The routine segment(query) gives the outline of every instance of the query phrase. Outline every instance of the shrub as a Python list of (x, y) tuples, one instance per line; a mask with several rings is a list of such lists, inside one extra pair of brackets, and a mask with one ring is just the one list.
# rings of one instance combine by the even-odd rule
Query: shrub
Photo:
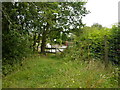
[[(120, 35), (120, 29), (117, 28), (119, 27), (114, 26), (110, 29), (108, 28), (104, 28), (98, 29), (94, 27), (87, 27), (83, 28), (82, 32), (81, 30), (81, 34), (80, 36), (75, 38), (73, 47), (68, 49), (69, 50), (66, 50), (67, 55), (63, 55), (69, 57), (69, 60), (71, 57), (72, 61), (74, 59), (80, 58), (84, 60), (88, 60), (88, 58), (93, 58), (98, 60), (99, 59), (104, 60), (105, 52), (104, 53), (105, 46), (105, 42), (106, 42), (108, 47), (105, 48), (108, 48), (108, 57), (109, 61), (111, 61), (116, 64), (119, 64), (120, 62), (119, 63), (120, 57), (118, 56), (120, 53), (120, 51), (116, 51), (119, 50), (120, 50), (120, 41), (119, 43), (120, 39), (119, 37)], [(105, 40), (104, 36), (108, 36), (107, 37), (106, 41)]]
[(109, 46), (110, 50), (109, 55), (110, 60), (114, 62), (116, 64), (120, 64), (120, 55), (119, 57), (120, 53), (120, 27), (118, 27), (114, 25), (113, 26), (111, 30), (111, 34), (112, 32), (111, 37), (109, 40)]
[(29, 56), (31, 52), (30, 45), (31, 45), (29, 39), (29, 37), (28, 36), (24, 34), (20, 34), (19, 32), (14, 30), (10, 30), (9, 33), (3, 33), (2, 41), (3, 39), (2, 48), (2, 53), (3, 61), (2, 59), (3, 69), (3, 75), (5, 70), (6, 71), (5, 69), (10, 65), (12, 65), (16, 63), (21, 63), (22, 59), (23, 59), (28, 56)]

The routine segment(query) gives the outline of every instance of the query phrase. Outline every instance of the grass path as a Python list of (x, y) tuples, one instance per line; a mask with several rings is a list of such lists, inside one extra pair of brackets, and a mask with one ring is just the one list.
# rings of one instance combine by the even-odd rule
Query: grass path
[[(99, 66), (92, 66), (88, 69), (87, 63), (86, 65), (85, 63), (78, 61), (65, 61), (61, 59), (53, 58), (51, 57), (49, 58), (37, 56), (32, 58), (27, 59), (23, 62), (23, 66), (18, 68), (18, 70), (17, 70), (11, 74), (3, 78), (3, 84), (2, 82), (3, 88), (72, 88), (98, 88), (103, 87), (101, 88), (110, 87), (117, 87), (117, 81), (114, 80), (113, 77), (112, 71), (106, 71)], [(92, 65), (94, 65), (93, 63)]]

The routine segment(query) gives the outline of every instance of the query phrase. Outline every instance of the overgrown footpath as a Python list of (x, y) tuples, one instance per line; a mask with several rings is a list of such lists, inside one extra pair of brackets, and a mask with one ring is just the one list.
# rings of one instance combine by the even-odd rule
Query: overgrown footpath
[(28, 58), (23, 61), (22, 66), (17, 67), (17, 68), (15, 71), (8, 75), (4, 77), (3, 78), (2, 87), (5, 88), (116, 88), (118, 87), (118, 83), (117, 78), (115, 72), (115, 67), (111, 66), (106, 70), (103, 66), (104, 66), (101, 62), (97, 61), (90, 61), (89, 64), (82, 61), (76, 60), (78, 61), (71, 61), (69, 60), (67, 61), (61, 58), (59, 58), (55, 56), (42, 56), (36, 55), (31, 58)]

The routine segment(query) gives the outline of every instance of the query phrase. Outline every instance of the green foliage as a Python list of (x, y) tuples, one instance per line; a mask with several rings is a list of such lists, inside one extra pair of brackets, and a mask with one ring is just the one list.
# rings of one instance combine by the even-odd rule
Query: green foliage
[[(111, 27), (113, 28), (101, 28), (95, 27), (91, 26), (93, 27), (86, 27), (82, 28), (81, 32), (80, 32), (81, 34), (80, 35), (75, 37), (74, 44), (71, 48), (67, 48), (69, 49), (65, 51), (63, 56), (67, 56), (65, 57), (69, 59), (67, 60), (79, 60), (77, 59), (82, 58), (82, 60), (89, 60), (91, 58), (97, 59), (104, 60), (105, 54), (105, 42), (107, 42), (107, 47), (106, 47), (108, 50), (108, 60), (113, 62), (113, 63), (117, 65), (120, 64), (120, 63), (119, 59), (120, 60), (119, 56), (120, 52), (119, 49), (120, 51), (120, 45), (119, 41), (120, 32), (119, 28), (116, 26)], [(105, 40), (104, 36), (107, 36), (107, 39)]]
[[(35, 50), (36, 42), (41, 40), (42, 41), (41, 46), (41, 52), (44, 52), (45, 50), (46, 43), (48, 38), (51, 40), (54, 39), (58, 39), (59, 41), (60, 36), (59, 36), (61, 32), (69, 34), (71, 32), (77, 32), (76, 27), (79, 26), (79, 27), (83, 26), (82, 21), (82, 17), (89, 13), (88, 12), (85, 7), (86, 2), (65, 2), (29, 2), (31, 3), (25, 2), (17, 2), (13, 3), (12, 2), (8, 3), (2, 3), (3, 5), (3, 10), (2, 8), (3, 16), (3, 30), (4, 30), (9, 33), (9, 30), (19, 30), (20, 33), (26, 33), (24, 32), (30, 33), (32, 29), (33, 30), (32, 34), (36, 33), (35, 34), (33, 41), (33, 50)], [(71, 24), (73, 27), (73, 29), (70, 29)], [(39, 38), (35, 37), (38, 36)], [(7, 27), (6, 25), (7, 23)], [(40, 43), (39, 41), (38, 43)]]
[(30, 48), (31, 42), (29, 40), (29, 36), (25, 35), (21, 35), (19, 32), (19, 31), (10, 30), (8, 34), (3, 34), (2, 39), (4, 42), (1, 44), (3, 44), (2, 47), (3, 51), (2, 49), (2, 53), (3, 61), (2, 59), (3, 69), (3, 74), (8, 74), (4, 71), (6, 68), (6, 64), (12, 65), (16, 63), (20, 63), (22, 60), (23, 59), (26, 57), (27, 57), (31, 54), (31, 50)]
[[(68, 52), (67, 58), (69, 56), (77, 60), (77, 59), (82, 58), (83, 60), (87, 60), (91, 58), (103, 59), (103, 57), (102, 57), (104, 53), (104, 35), (110, 36), (108, 35), (110, 35), (110, 30), (108, 29), (103, 29), (105, 28), (98, 30), (96, 28), (92, 27), (84, 27), (82, 31), (81, 29), (81, 35), (79, 37), (77, 36), (74, 41), (74, 45), (69, 49), (69, 47), (67, 52)], [(109, 38), (111, 37), (107, 37)]]
[[(91, 53), (93, 57), (99, 57), (100, 59), (101, 55), (104, 55), (104, 45), (105, 39), (104, 41), (104, 36), (107, 35), (107, 39), (110, 39), (110, 34), (111, 36), (110, 30), (106, 28), (99, 29), (93, 28), (95, 27), (91, 28), (87, 27), (89, 28), (84, 28), (84, 30), (86, 31), (82, 32), (86, 34), (82, 36), (84, 37), (80, 38), (80, 42), (81, 40), (84, 41), (89, 44), (90, 53)], [(103, 60), (103, 57), (102, 58)]]
[(111, 37), (109, 40), (109, 44), (110, 52), (109, 56), (111, 61), (112, 61), (116, 64), (120, 64), (120, 55), (119, 57), (120, 53), (120, 41), (119, 43), (120, 39), (120, 27), (119, 27), (115, 25), (113, 25), (113, 27), (111, 29), (111, 33), (112, 33), (110, 37)]
[(98, 23), (94, 23), (91, 27), (96, 27), (98, 29), (102, 29), (102, 25)]

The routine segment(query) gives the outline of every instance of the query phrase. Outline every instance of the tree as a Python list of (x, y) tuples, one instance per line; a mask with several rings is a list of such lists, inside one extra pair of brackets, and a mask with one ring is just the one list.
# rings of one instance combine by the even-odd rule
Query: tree
[[(88, 13), (85, 7), (84, 6), (85, 2), (18, 2), (16, 3), (9, 3), (9, 6), (7, 2), (3, 4), (3, 29), (6, 29), (3, 31), (7, 31), (7, 35), (8, 34), (10, 30), (14, 30), (18, 32), (22, 35), (27, 34), (31, 37), (30, 35), (33, 35), (33, 46), (32, 44), (33, 50), (35, 50), (36, 42), (40, 43), (40, 38), (42, 42), (41, 45), (41, 53), (45, 53), (45, 50), (47, 39), (60, 38), (60, 34), (62, 31), (63, 35), (67, 35), (67, 34), (76, 32), (78, 34), (81, 27), (83, 26), (82, 21), (82, 17), (86, 15)], [(6, 22), (8, 26), (4, 26), (6, 25)], [(56, 33), (58, 34), (55, 34)], [(57, 35), (59, 36), (56, 36)]]
[[(14, 60), (15, 62), (19, 62), (23, 59), (22, 58), (27, 56), (30, 51), (31, 53), (30, 47), (31, 43), (29, 39), (30, 39), (30, 36), (28, 31), (28, 27), (30, 27), (27, 22), (30, 22), (30, 18), (28, 16), (27, 18), (27, 13), (31, 12), (29, 10), (30, 3), (17, 3), (7, 2), (3, 2), (2, 5), (2, 41), (5, 41), (2, 43), (2, 47), (3, 63), (8, 63), (13, 64)], [(31, 25), (33, 24), (31, 23), (30, 23)]]
[[(83, 26), (82, 21), (82, 17), (86, 15), (88, 12), (84, 6), (85, 2), (61, 2), (59, 3), (48, 3), (43, 7), (47, 8), (43, 10), (47, 10), (46, 9), (48, 10), (43, 12), (45, 12), (44, 16), (45, 16), (44, 22), (46, 20), (46, 27), (45, 25), (44, 30), (42, 35), (42, 39), (41, 52), (44, 53), (45, 51), (45, 45), (46, 47), (45, 43), (47, 38), (50, 37), (51, 33), (53, 34), (53, 32), (57, 32), (60, 33), (62, 32), (64, 34), (68, 34), (72, 32), (72, 33), (75, 32), (79, 33), (80, 28)], [(48, 4), (49, 6), (49, 7), (47, 6)], [(47, 18), (47, 20), (45, 19)], [(73, 28), (70, 28), (71, 27)]]
[(97, 23), (95, 23), (90, 27), (95, 27), (99, 29), (102, 29), (103, 28), (101, 24)]

